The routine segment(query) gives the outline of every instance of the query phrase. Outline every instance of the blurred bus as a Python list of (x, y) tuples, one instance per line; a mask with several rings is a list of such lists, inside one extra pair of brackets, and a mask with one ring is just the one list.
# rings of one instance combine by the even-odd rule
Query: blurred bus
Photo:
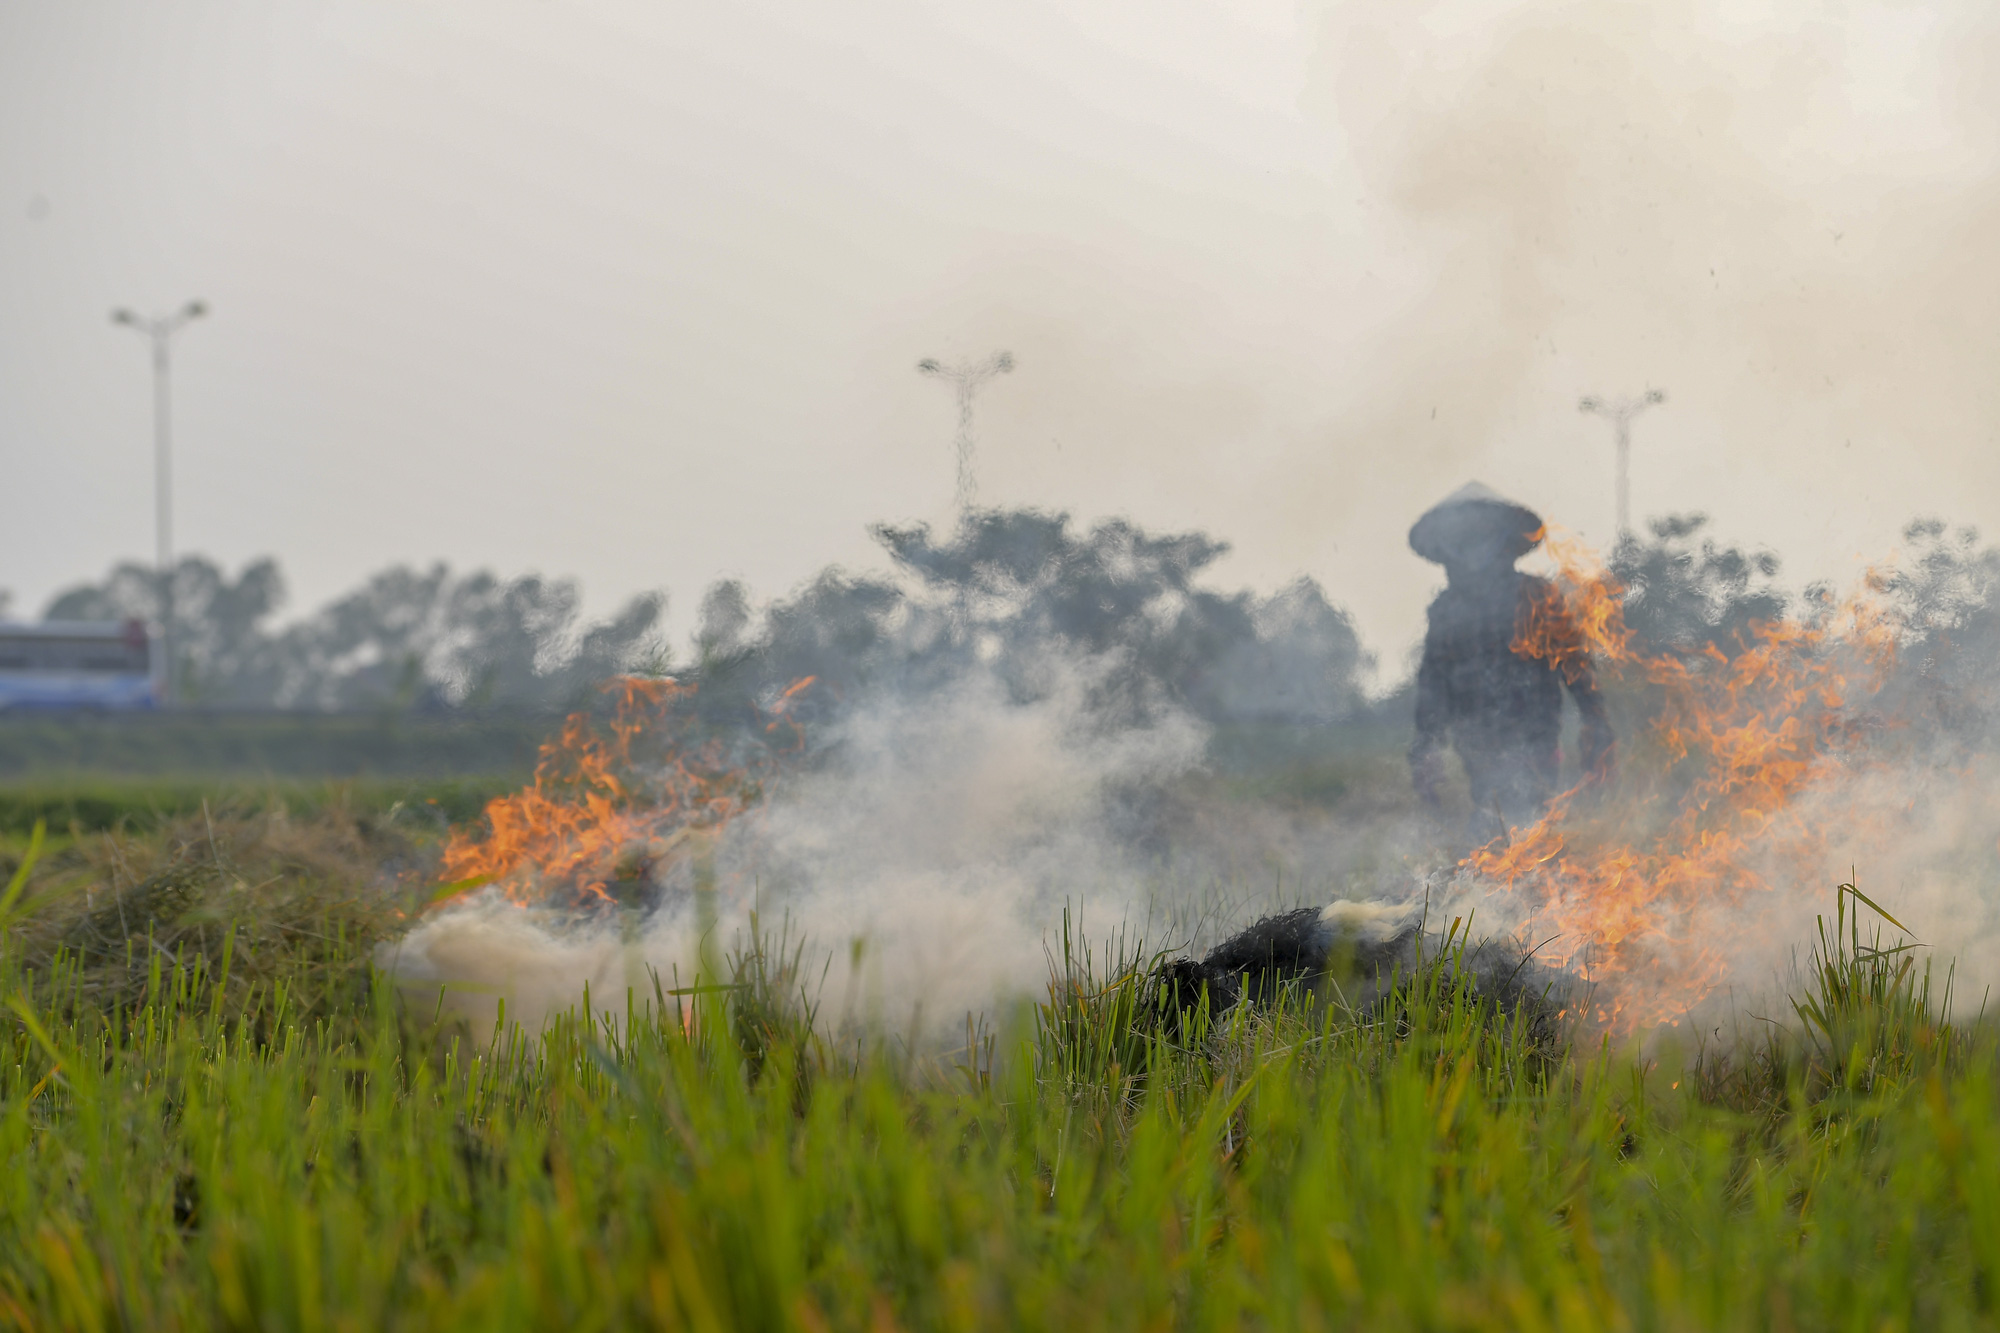
[(143, 622), (86, 622), (0, 623), (0, 709), (151, 709), (157, 704), (150, 637)]

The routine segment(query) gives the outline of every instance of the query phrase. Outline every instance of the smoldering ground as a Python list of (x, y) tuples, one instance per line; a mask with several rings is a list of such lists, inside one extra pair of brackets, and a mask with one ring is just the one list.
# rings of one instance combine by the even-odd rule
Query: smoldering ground
[(1135, 833), (1135, 803), (1200, 764), (1206, 731), (1191, 715), (1170, 708), (1143, 725), (1106, 728), (1086, 705), (1092, 670), (1071, 661), (1049, 664), (1046, 694), (1026, 703), (1013, 701), (995, 676), (978, 672), (920, 697), (887, 696), (849, 709), (830, 730), (822, 762), (784, 782), (767, 806), (730, 825), (714, 847), (715, 919), (700, 921), (691, 889), (697, 867), (684, 861), (665, 868), (659, 906), (635, 932), (603, 922), (561, 925), (492, 897), (476, 898), (425, 920), (397, 947), (391, 966), (413, 988), (450, 985), (453, 1003), (484, 1017), (502, 993), (525, 1023), (574, 1002), (587, 981), (595, 995), (616, 996), (651, 973), (689, 980), (700, 965), (706, 928), (711, 959), (745, 943), (754, 911), (759, 929), (807, 943), (809, 984), (831, 1022), (874, 1022), (899, 1031), (951, 1025), (1034, 989), (1046, 973), (1048, 931), (1067, 909), (1085, 930), (1162, 920), (1194, 909), (1191, 886), (1167, 873)]
[[(768, 805), (730, 824), (714, 848), (715, 914), (705, 922), (696, 905), (692, 858), (665, 866), (655, 909), (637, 922), (536, 913), (489, 894), (428, 916), (384, 958), (417, 995), (447, 986), (447, 1005), (486, 1031), (500, 996), (529, 1028), (583, 996), (622, 1012), (626, 987), (647, 999), (655, 976), (682, 986), (748, 943), (752, 926), (805, 947), (799, 977), (829, 1030), (865, 1027), (929, 1041), (961, 1032), (968, 1012), (994, 1016), (1043, 988), (1064, 922), (1099, 952), (1118, 941), (1195, 958), (1262, 916), (1343, 899), (1372, 901), (1553, 962), (1606, 998), (1689, 984), (1671, 953), (1612, 977), (1562, 935), (1562, 904), (1455, 864), (1456, 822), (1382, 796), (1329, 811), (1230, 790), (1205, 763), (1207, 728), (1177, 709), (1141, 726), (1107, 728), (1087, 708), (1089, 671), (1070, 665), (1047, 696), (1022, 704), (989, 676), (972, 675), (923, 698), (890, 697), (857, 707), (835, 725), (823, 762), (782, 782)], [(2000, 971), (2000, 758), (1919, 751), (1879, 731), (1826, 758), (1781, 816), (1787, 832), (1725, 868), (1755, 881), (1655, 905), (1661, 938), (1697, 943), (1711, 966), (1666, 1024), (1687, 1031), (1778, 1014), (1819, 916), (1832, 912), (1834, 886), (1853, 877), (1907, 930), (1882, 923), (1885, 943), (1909, 937), (1926, 946), (1969, 1013)], [(1586, 812), (1600, 835), (1637, 842), (1656, 833), (1680, 792), (1636, 779)]]
[[(479, 1032), (489, 1031), (503, 996), (510, 1017), (531, 1027), (590, 992), (594, 1004), (622, 1014), (627, 987), (644, 1003), (656, 977), (670, 990), (720, 968), (758, 932), (805, 949), (798, 977), (828, 1030), (866, 1028), (926, 1040), (962, 1033), (968, 1012), (997, 1019), (1013, 1001), (1042, 994), (1065, 927), (1099, 959), (1122, 947), (1133, 955), (1202, 953), (1259, 916), (1345, 897), (1392, 900), (1399, 920), (1422, 907), (1422, 866), (1437, 866), (1435, 824), (1408, 800), (1398, 771), (1388, 800), (1373, 792), (1335, 809), (1274, 799), (1213, 769), (1210, 727), (1184, 709), (1162, 705), (1110, 721), (1093, 699), (1109, 664), (1056, 655), (1042, 660), (1040, 692), (1026, 702), (991, 671), (974, 670), (933, 691), (885, 694), (849, 707), (828, 727), (815, 762), (779, 781), (768, 803), (726, 826), (709, 856), (684, 856), (660, 865), (653, 908), (640, 920), (527, 910), (490, 891), (429, 915), (382, 957), (413, 995), (437, 996)], [(712, 917), (702, 909), (699, 882), (715, 884)]]
[[(1859, 920), (1860, 940), (1869, 946), (1913, 945), (1916, 966), (1931, 969), (1935, 995), (1948, 996), (1950, 1016), (1963, 1020), (1990, 1008), (1992, 988), (2000, 981), (2000, 766), (1991, 755), (1949, 765), (1899, 756), (1849, 756), (1815, 777), (1777, 819), (1789, 832), (1750, 849), (1710, 893), (1655, 903), (1624, 967), (1607, 973), (1599, 947), (1564, 929), (1579, 908), (1569, 889), (1500, 884), (1463, 865), (1431, 872), (1427, 887), (1432, 920), (1466, 920), (1479, 940), (1507, 939), (1569, 977), (1587, 1018), (1635, 1008), (1658, 1017), (1654, 1035), (1724, 1033), (1791, 1018), (1787, 996), (1802, 992), (1809, 955), (1839, 911)], [(1659, 822), (1654, 798), (1628, 791), (1594, 813), (1597, 820), (1644, 834)], [(1839, 899), (1843, 884), (1853, 884), (1884, 912)]]
[(1489, 928), (1531, 941), (1601, 988), (1592, 1010), (1615, 1028), (1702, 1027), (1786, 1012), (1806, 954), (1842, 906), (1851, 917), (1860, 901), (1837, 887), (1855, 884), (1866, 898), (1863, 942), (1915, 946), (1962, 1015), (1978, 1011), (1997, 966), (1993, 919), (2000, 904), (2000, 730), (1994, 696), (1995, 564), (1969, 531), (1943, 544), (1939, 524), (1917, 522), (1907, 532), (1912, 548), (1842, 599), (1822, 587), (1794, 600), (1745, 572), (1776, 573), (1774, 558), (1750, 563), (1711, 544), (1699, 558), (1626, 544), (1617, 555), (1624, 579), (1558, 567), (1573, 605), (1607, 613), (1598, 642), (1600, 673), (1617, 702), (1623, 758), (1617, 777), (1558, 798), (1547, 820), (1471, 855), (1437, 884), (1443, 910), (1478, 910)]
[[(893, 673), (827, 715), (811, 758), (788, 769), (764, 803), (726, 827), (709, 853), (661, 860), (644, 916), (559, 918), (487, 897), (425, 919), (393, 955), (392, 967), (416, 990), (447, 984), (462, 1011), (489, 1019), (498, 994), (529, 1024), (590, 990), (619, 1010), (625, 986), (648, 995), (652, 975), (684, 983), (748, 940), (751, 922), (806, 946), (802, 977), (828, 1024), (945, 1032), (1041, 987), (1060, 928), (1099, 947), (1114, 939), (1195, 957), (1262, 915), (1350, 898), (1427, 909), (1433, 922), (1529, 952), (1595, 987), (1608, 1024), (1689, 1026), (1772, 1012), (1838, 883), (1853, 877), (1897, 918), (1886, 937), (1912, 936), (1956, 972), (1958, 998), (1975, 1004), (1994, 968), (2000, 850), (2000, 734), (1989, 648), (2000, 639), (2000, 556), (1918, 542), (1910, 578), (1877, 580), (1877, 608), (1838, 622), (1825, 600), (1794, 601), (1747, 574), (1777, 565), (1685, 543), (1699, 525), (1676, 519), (1655, 547), (1620, 548), (1621, 584), (1602, 585), (1650, 647), (1625, 661), (1611, 684), (1624, 759), (1617, 781), (1560, 800), (1549, 822), (1482, 850), (1466, 846), (1463, 807), (1419, 810), (1400, 753), (1407, 726), (1388, 716), (1337, 801), (1298, 800), (1322, 775), (1286, 774), (1281, 751), (1232, 765), (1244, 729), (1215, 731), (1117, 651), (1087, 659), (1023, 633), (1005, 652), (945, 656), (957, 669)], [(1881, 633), (1849, 643), (1831, 627), (1851, 622)], [(698, 909), (703, 877), (715, 883), (712, 916)]]
[[(1050, 931), (1064, 916), (1099, 937), (1122, 928), (1159, 944), (1230, 926), (1239, 904), (1330, 893), (1380, 838), (1319, 839), (1324, 856), (1301, 854), (1310, 838), (1301, 822), (1248, 815), (1255, 802), (1225, 801), (1239, 817), (1217, 816), (1232, 774), (1209, 768), (1210, 725), (1321, 732), (1369, 712), (1356, 681), (1369, 661), (1345, 616), (1307, 579), (1267, 597), (1217, 592), (1195, 581), (1226, 546), (1200, 533), (1153, 534), (1120, 520), (1077, 531), (1061, 513), (975, 510), (947, 535), (920, 526), (876, 528), (902, 575), (896, 583), (855, 578), (835, 568), (755, 615), (741, 586), (720, 583), (704, 598), (695, 691), (670, 687), (681, 721), (738, 738), (759, 735), (769, 699), (787, 699), (786, 732), (810, 739), (776, 766), (779, 781), (705, 849), (655, 857), (646, 920), (613, 931), (564, 924), (555, 987), (572, 995), (587, 974), (597, 992), (652, 969), (687, 976), (704, 931), (712, 956), (745, 939), (752, 910), (763, 931), (810, 941), (818, 996), (837, 1018), (919, 1024), (919, 1012), (948, 1024), (1040, 983)], [(528, 920), (496, 904), (457, 908), (415, 932), (396, 966), (426, 984), (451, 974), (479, 989), (494, 979), (461, 975), (465, 936), (526, 928)], [(535, 1015), (547, 986), (523, 975), (514, 1012)]]

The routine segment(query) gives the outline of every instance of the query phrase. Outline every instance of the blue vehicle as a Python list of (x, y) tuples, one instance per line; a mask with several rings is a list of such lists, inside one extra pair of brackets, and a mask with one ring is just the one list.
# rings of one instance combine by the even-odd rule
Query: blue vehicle
[(150, 637), (143, 622), (90, 622), (0, 623), (0, 710), (31, 709), (84, 709), (129, 710), (154, 708), (158, 701)]

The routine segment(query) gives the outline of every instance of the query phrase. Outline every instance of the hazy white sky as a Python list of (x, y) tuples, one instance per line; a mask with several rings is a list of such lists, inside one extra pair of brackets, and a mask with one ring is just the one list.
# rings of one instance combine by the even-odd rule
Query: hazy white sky
[(1796, 575), (1842, 575), (1893, 550), (1902, 523), (1924, 512), (2000, 530), (2000, 17), (1985, 3), (1148, 0), (1015, 4), (434, 0), (270, 6), (12, 0), (0, 9), (0, 453), (8, 466), (0, 580), (32, 612), (59, 586), (152, 549), (145, 350), (106, 313), (207, 298), (216, 313), (178, 343), (179, 543), (229, 562), (279, 555), (301, 611), (397, 559), (578, 575), (598, 609), (647, 586), (669, 588), (682, 626), (709, 580), (733, 574), (772, 596), (830, 561), (874, 565), (868, 521), (949, 518), (952, 402), (913, 362), (1012, 348), (1020, 366), (981, 401), (982, 498), (1210, 531), (1235, 543), (1221, 581), (1270, 588), (1303, 571), (1319, 578), (1396, 669), (1435, 578), (1403, 542), (1423, 506), (1475, 476), (1597, 540), (1611, 528), (1609, 429), (1575, 411), (1578, 394), (1665, 386), (1672, 398), (1640, 423), (1633, 476), (1638, 511), (1709, 510), (1722, 536), (1775, 546)]

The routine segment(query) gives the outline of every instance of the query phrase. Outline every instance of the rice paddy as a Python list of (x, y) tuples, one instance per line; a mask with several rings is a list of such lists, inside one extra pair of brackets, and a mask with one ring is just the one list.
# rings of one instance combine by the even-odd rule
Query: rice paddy
[(911, 1051), (886, 1033), (817, 1031), (781, 940), (747, 941), (718, 976), (597, 996), (539, 1030), (468, 1031), (433, 997), (397, 990), (369, 961), (415, 901), (394, 868), (422, 864), (425, 830), (340, 807), (200, 814), (27, 849), (0, 918), (0, 1327), (96, 1329), (983, 1329), (987, 1328), (1636, 1329), (1989, 1328), (2000, 1295), (2000, 1064), (1985, 1029), (1947, 1023), (1921, 960), (1884, 949), (1865, 904), (1833, 893), (1788, 1023), (1650, 1054), (1538, 1028), (1471, 993), (1441, 952), (1364, 1013), (1300, 1004), (1165, 1025), (1150, 1015), (1143, 959), (1059, 945), (1043, 997), (949, 1052)]

